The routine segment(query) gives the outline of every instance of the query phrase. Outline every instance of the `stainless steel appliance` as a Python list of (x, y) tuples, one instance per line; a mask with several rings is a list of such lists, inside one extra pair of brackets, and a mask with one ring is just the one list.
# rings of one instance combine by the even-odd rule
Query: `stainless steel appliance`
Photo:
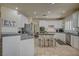
[(61, 28), (57, 29), (56, 28), (56, 32), (63, 32), (65, 31)]

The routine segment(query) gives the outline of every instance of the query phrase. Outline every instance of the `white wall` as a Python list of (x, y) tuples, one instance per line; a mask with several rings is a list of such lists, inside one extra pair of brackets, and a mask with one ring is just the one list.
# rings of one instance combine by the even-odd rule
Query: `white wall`
[(63, 21), (61, 20), (53, 20), (45, 21), (47, 20), (43, 20), (39, 21), (39, 26), (43, 26), (48, 27), (48, 25), (54, 25), (56, 29), (57, 28), (62, 28), (63, 24)]
[(19, 27), (24, 27), (25, 22), (27, 25), (28, 23), (28, 18), (21, 14), (19, 15), (18, 16), (17, 22), (18, 26)]
[(54, 25), (55, 28), (62, 28), (63, 26), (63, 21), (61, 20), (40, 20), (39, 23), (40, 28), (41, 26), (45, 26), (43, 27), (48, 28), (48, 25)]
[(28, 23), (28, 21), (27, 17), (26, 17), (22, 14), (20, 14), (19, 16), (18, 11), (8, 8), (4, 7), (1, 7), (1, 18), (3, 21), (6, 20), (11, 20), (16, 22), (16, 26), (14, 27), (4, 27), (4, 24), (2, 27), (2, 32), (4, 33), (8, 32), (9, 33), (17, 33), (18, 29), (18, 28), (23, 27), (24, 27), (24, 23)]

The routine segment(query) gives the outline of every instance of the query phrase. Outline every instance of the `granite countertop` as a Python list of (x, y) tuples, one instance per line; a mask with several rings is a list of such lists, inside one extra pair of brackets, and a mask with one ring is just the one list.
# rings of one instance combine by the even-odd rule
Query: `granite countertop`
[(55, 32), (58, 33), (63, 33), (72, 35), (77, 36), (79, 36), (78, 34), (67, 32)]
[(53, 32), (51, 33), (39, 33), (39, 35), (54, 35), (56, 33), (61, 33), (68, 34), (76, 36), (79, 36), (78, 34), (66, 32)]
[(54, 32), (50, 33), (39, 33), (39, 35), (54, 35), (56, 33), (61, 33), (68, 34), (76, 36), (79, 36), (79, 34), (75, 33), (65, 32)]
[(10, 34), (12, 33), (8, 34), (2, 34), (1, 37), (5, 37), (16, 36), (21, 36), (21, 40), (24, 40), (33, 38), (33, 35), (31, 35), (26, 33), (24, 34), (14, 33)]
[(54, 33), (41, 33), (38, 35), (54, 35)]
[(56, 33), (54, 32), (49, 32), (45, 33), (38, 33), (38, 35), (54, 35)]
[(1, 37), (11, 36), (15, 36), (22, 35), (22, 34), (17, 33), (14, 33), (10, 34), (1, 34)]
[(25, 34), (17, 33), (10, 33), (8, 34), (1, 34), (2, 37), (11, 36), (19, 36), (17, 35), (24, 36), (34, 36), (26, 33)]
[(26, 34), (22, 34), (21, 36), (21, 40), (29, 39), (33, 38), (33, 35)]
[(79, 34), (70, 33), (66, 33), (68, 34), (76, 36), (79, 36)]

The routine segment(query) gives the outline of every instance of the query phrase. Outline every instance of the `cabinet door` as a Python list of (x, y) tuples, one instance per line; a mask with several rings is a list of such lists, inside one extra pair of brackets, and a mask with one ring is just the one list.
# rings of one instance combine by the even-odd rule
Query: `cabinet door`
[(75, 48), (79, 49), (79, 37), (75, 36), (74, 37), (74, 48)]
[(19, 46), (20, 36), (9, 36), (7, 37), (3, 37), (3, 42), (2, 40), (3, 44), (2, 42), (3, 45), (2, 50), (3, 48), (2, 52), (3, 56), (18, 56), (19, 54)]
[(64, 42), (65, 42), (65, 34), (63, 33), (55, 33), (54, 38), (59, 39)]
[(79, 26), (79, 11), (78, 13), (78, 28)]
[(74, 38), (71, 34), (71, 46), (74, 47)]
[(31, 39), (27, 39), (23, 40), (20, 41), (20, 56), (34, 56), (34, 41), (32, 37)]
[(78, 12), (75, 12), (73, 15), (72, 22), (73, 20), (73, 24), (72, 24), (74, 28), (77, 27), (78, 27)]

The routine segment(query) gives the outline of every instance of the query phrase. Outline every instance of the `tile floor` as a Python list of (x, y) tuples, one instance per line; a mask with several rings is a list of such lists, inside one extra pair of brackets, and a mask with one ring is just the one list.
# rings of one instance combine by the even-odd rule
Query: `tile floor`
[(72, 46), (64, 45), (60, 45), (57, 43), (56, 42), (56, 47), (41, 47), (35, 46), (35, 56), (79, 56), (79, 50), (71, 47)]

